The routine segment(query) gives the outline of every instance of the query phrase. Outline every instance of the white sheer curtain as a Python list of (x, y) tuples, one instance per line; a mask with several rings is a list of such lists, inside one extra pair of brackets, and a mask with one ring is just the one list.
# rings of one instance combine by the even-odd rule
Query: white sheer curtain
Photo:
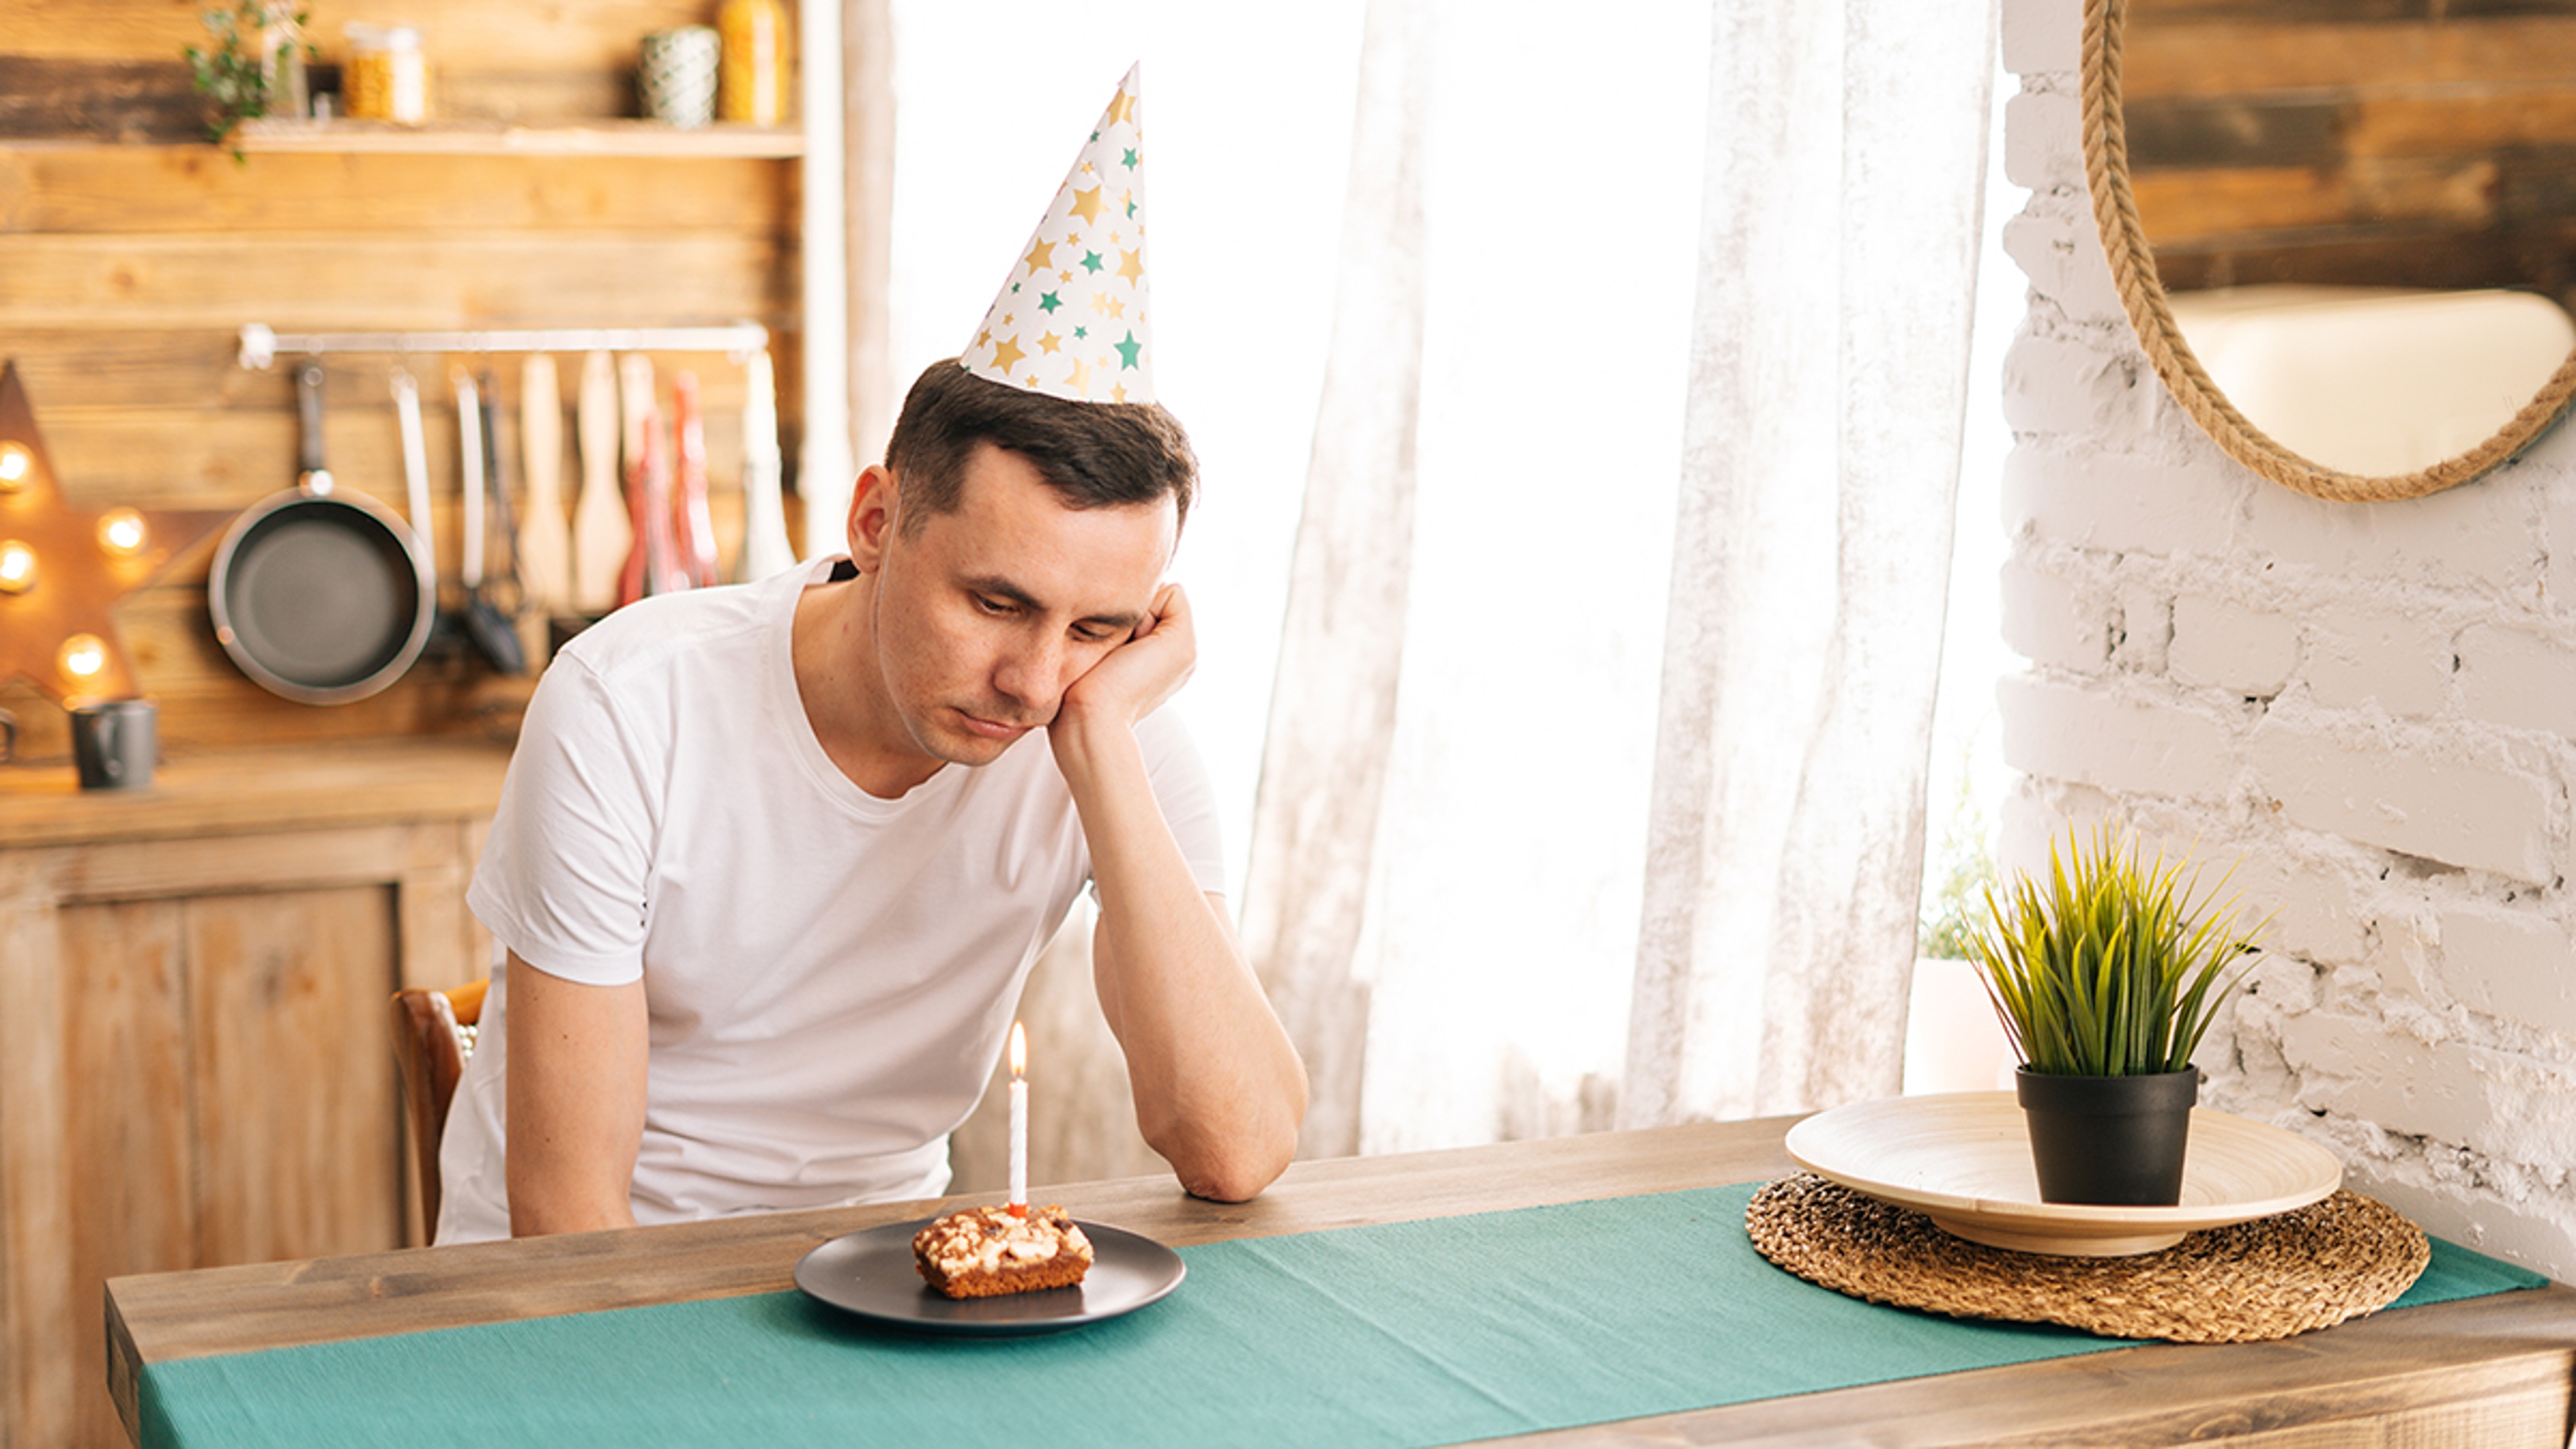
[(1340, 0), (1283, 11), (1132, 0), (1084, 10), (898, 4), (897, 374), (954, 348), (1079, 138), (1029, 124), (1040, 111), (1078, 129), (1128, 60), (1143, 56), (1162, 388), (1197, 440), (1210, 482), (1178, 567), (1200, 610), (1203, 667), (1182, 700), (1237, 811), (1243, 935), (1318, 1075), (1308, 1155), (1445, 1145), (1790, 1106), (1896, 1090), (1974, 273), (1992, 38), (1992, 0), (1809, 9), (1756, 0), (1571, 8), (1539, 1)]
[[(1355, 184), (1346, 225), (1379, 248), (1343, 257), (1374, 293), (1421, 247), (1422, 397), (1412, 463), (1355, 479), (1318, 444), (1271, 721), (1246, 912), (1247, 935), (1320, 1074), (1308, 1152), (1373, 1151), (1819, 1105), (1898, 1090), (1978, 243), (1993, 23), (1990, 2), (1838, 9), (1745, 3), (1561, 24), (1540, 47), (1422, 0), (1379, 0), (1368, 36), (1372, 53), (1404, 46), (1429, 118), (1360, 102), (1356, 154), (1405, 138), (1420, 149), (1423, 241)], [(1309, 568), (1317, 511), (1365, 517), (1353, 494), (1406, 501), (1410, 570)], [(1326, 376), (1401, 372), (1381, 331), (1337, 330)], [(1402, 620), (1402, 651), (1334, 649), (1334, 631)], [(1392, 728), (1347, 707), (1355, 692), (1392, 707)]]
[(1706, 222), (1645, 900), (1620, 1118), (1629, 1124), (1815, 1108), (1899, 1089), (1924, 825), (1923, 795), (1951, 541), (1980, 224), (1993, 20), (1990, 4), (1875, 5), (1856, 0), (1845, 8), (1721, 5), (1711, 92)]

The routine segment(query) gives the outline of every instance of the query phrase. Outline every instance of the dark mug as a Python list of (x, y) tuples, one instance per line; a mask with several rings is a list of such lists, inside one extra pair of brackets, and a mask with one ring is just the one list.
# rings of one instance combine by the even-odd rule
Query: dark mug
[(138, 698), (88, 702), (69, 709), (74, 755), (81, 789), (149, 789), (158, 752), (156, 712), (153, 701)]

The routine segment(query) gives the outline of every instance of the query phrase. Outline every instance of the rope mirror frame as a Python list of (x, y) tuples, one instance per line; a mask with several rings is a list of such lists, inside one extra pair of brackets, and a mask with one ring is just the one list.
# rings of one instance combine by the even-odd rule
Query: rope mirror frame
[(2556, 423), (2576, 396), (2576, 352), (2570, 355), (2528, 403), (2497, 432), (2473, 448), (2410, 474), (2359, 476), (2322, 465), (2276, 442), (2242, 414), (2206, 372), (2178, 329), (2131, 193), (2122, 103), (2122, 53), (2129, 0), (2085, 0), (2081, 58), (2081, 131), (2084, 168), (2096, 227), (2131, 329), (2161, 380), (2189, 417), (2229, 456), (2269, 482), (2331, 502), (2380, 502), (2422, 497), (2475, 480), (2511, 461)]

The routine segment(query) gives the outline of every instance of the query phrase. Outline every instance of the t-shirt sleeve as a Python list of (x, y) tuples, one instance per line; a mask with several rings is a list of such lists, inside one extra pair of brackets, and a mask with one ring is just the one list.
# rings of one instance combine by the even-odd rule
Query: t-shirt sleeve
[(1167, 706), (1146, 717), (1138, 726), (1138, 738), (1158, 803), (1201, 890), (1207, 894), (1227, 895), (1228, 881), (1222, 834), (1222, 822), (1209, 773), (1186, 725), (1173, 708)]
[(550, 664), (529, 704), (490, 833), (468, 894), (468, 906), (507, 948), (547, 974), (589, 984), (618, 985), (640, 978), (658, 807), (650, 776), (637, 762), (648, 757), (597, 676), (569, 654)]

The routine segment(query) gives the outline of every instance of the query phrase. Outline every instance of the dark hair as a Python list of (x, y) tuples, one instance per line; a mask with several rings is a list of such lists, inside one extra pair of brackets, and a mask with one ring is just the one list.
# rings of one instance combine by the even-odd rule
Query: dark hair
[(902, 497), (902, 530), (914, 534), (931, 516), (955, 511), (967, 460), (977, 443), (988, 442), (1026, 458), (1070, 507), (1081, 509), (1154, 503), (1168, 494), (1175, 502), (1178, 522), (1185, 522), (1195, 491), (1198, 465), (1183, 428), (1160, 404), (1072, 401), (979, 378), (953, 357), (930, 365), (912, 385), (888, 442), (884, 461), (897, 475)]

